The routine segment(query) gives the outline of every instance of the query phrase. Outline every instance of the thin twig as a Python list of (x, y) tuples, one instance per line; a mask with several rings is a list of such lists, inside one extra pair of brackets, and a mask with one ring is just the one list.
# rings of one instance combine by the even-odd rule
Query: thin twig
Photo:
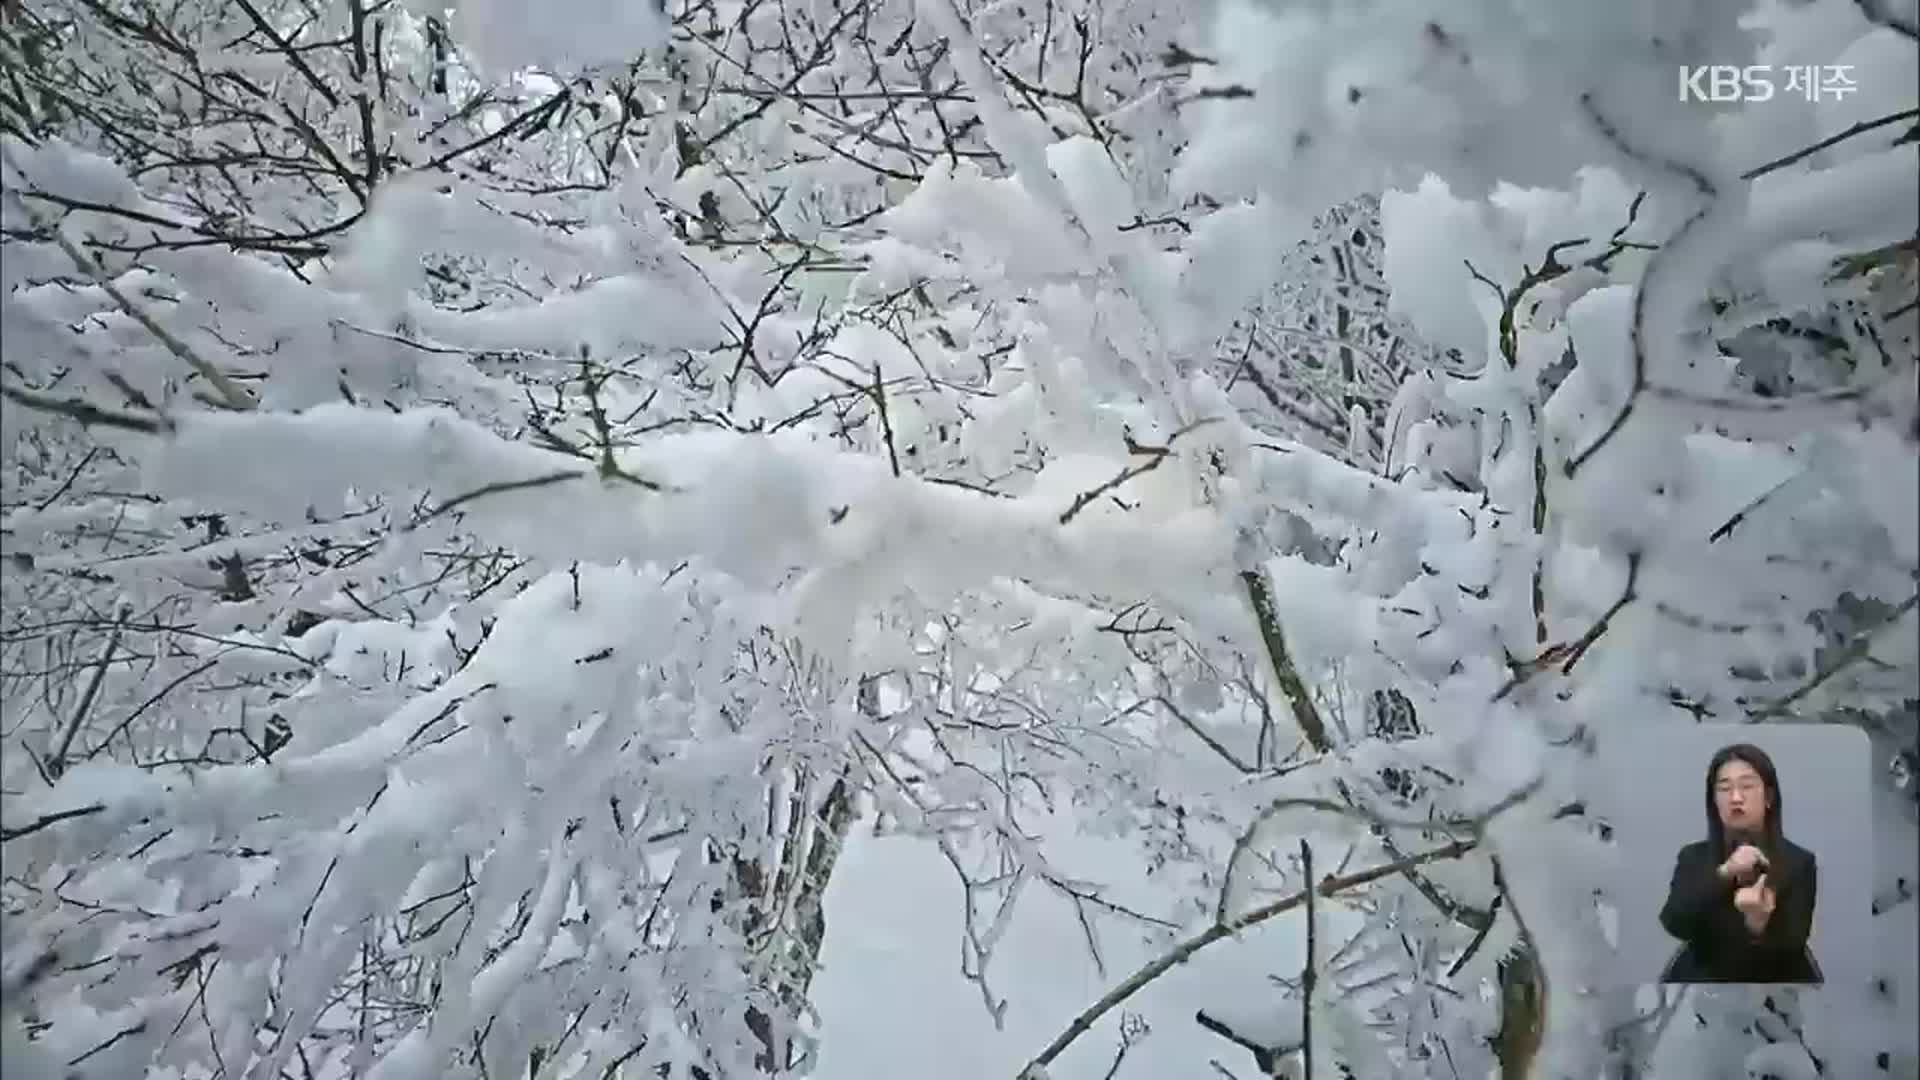
[(525, 479), (490, 483), (450, 499), (429, 511), (423, 516), (406, 527), (408, 531), (416, 529), (441, 516), (467, 503), (489, 495), (540, 487), (582, 478), (589, 474), (572, 470), (563, 470)]
[(1445, 976), (1450, 979), (1456, 977), (1459, 973), (1484, 944), (1497, 920), (1497, 915), (1504, 899), (1504, 894), (1497, 893), (1487, 909), (1489, 917), (1483, 926), (1479, 928), (1460, 955), (1449, 968)]
[(36, 832), (65, 820), (103, 812), (106, 808), (105, 804), (96, 803), (85, 806), (43, 815), (30, 824), (15, 828), (0, 828), (0, 841), (10, 841)]
[(119, 646), (123, 633), (124, 621), (131, 610), (123, 608), (116, 620), (107, 642), (94, 666), (92, 674), (54, 751), (46, 764), (46, 773), (50, 779), (57, 780), (65, 772), (67, 757), (75, 738), (97, 697), (107, 671)]
[(1326, 898), (1427, 863), (1457, 858), (1477, 848), (1478, 840), (1463, 839), (1418, 854), (1347, 875), (1325, 879), (1321, 883), (1249, 911), (1226, 922), (1213, 924), (1141, 968), (1082, 1012), (1017, 1075), (1024, 1078), (1036, 1076), (1108, 1013), (1154, 980), (1211, 945), (1301, 906), (1310, 892)]
[(1685, 179), (1703, 199), (1703, 205), (1680, 225), (1644, 267), (1635, 288), (1630, 336), (1631, 352), (1631, 375), (1626, 398), (1597, 438), (1563, 464), (1564, 476), (1572, 478), (1625, 427), (1648, 381), (1647, 312), (1654, 289), (1673, 287), (1657, 280), (1671, 264), (1673, 247), (1689, 237), (1718, 208), (1720, 193), (1712, 181), (1698, 170), (1679, 161), (1659, 158), (1630, 146), (1621, 130), (1598, 110), (1590, 94), (1581, 96), (1581, 105), (1602, 136), (1622, 154), (1638, 162), (1648, 164)]
[(1214, 736), (1202, 728), (1196, 720), (1188, 716), (1163, 694), (1155, 699), (1183, 726), (1192, 733), (1208, 747), (1242, 773), (1250, 775), (1259, 771), (1234, 753)]
[[(1306, 948), (1301, 977), (1302, 990), (1301, 1045), (1303, 1064), (1303, 1076), (1308, 1080), (1312, 1080), (1315, 1075), (1313, 1049), (1313, 997), (1316, 985), (1316, 915), (1313, 891), (1309, 889), (1306, 896)], [(1310, 841), (1303, 837), (1300, 842), (1304, 878), (1310, 883), (1313, 879), (1313, 861)]]
[(78, 397), (61, 398), (0, 382), (0, 396), (37, 411), (66, 417), (77, 422), (83, 427), (99, 426), (139, 432), (145, 434), (159, 434), (171, 428), (165, 417), (154, 417), (110, 411)]
[(1496, 702), (1505, 699), (1517, 688), (1549, 668), (1558, 666), (1562, 675), (1567, 675), (1578, 662), (1610, 628), (1612, 619), (1637, 598), (1637, 586), (1641, 557), (1638, 552), (1627, 555), (1627, 575), (1621, 593), (1605, 612), (1576, 640), (1551, 645), (1533, 658), (1514, 663), (1512, 676), (1489, 700)]
[(1127, 439), (1127, 447), (1130, 453), (1149, 458), (1145, 463), (1122, 468), (1116, 475), (1093, 488), (1079, 493), (1066, 510), (1060, 514), (1058, 520), (1061, 525), (1069, 524), (1080, 512), (1102, 496), (1119, 488), (1129, 481), (1159, 468), (1173, 453), (1172, 444), (1182, 436), (1208, 424), (1216, 422), (1217, 418), (1204, 418), (1185, 426), (1170, 435), (1166, 446), (1144, 446)]
[(1741, 180), (1751, 181), (1775, 171), (1788, 167), (1812, 155), (1858, 135), (1904, 120), (1920, 117), (1920, 108), (1899, 111), (1873, 120), (1860, 122), (1836, 134), (1783, 157), (1768, 162), (1742, 174)]

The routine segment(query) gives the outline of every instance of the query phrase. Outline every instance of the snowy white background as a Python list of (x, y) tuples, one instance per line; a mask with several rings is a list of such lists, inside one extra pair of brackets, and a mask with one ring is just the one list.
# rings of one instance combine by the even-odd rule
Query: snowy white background
[[(1309, 1080), (1810, 1077), (1917, 1076), (1912, 967), (1862, 997), (1703, 993), (1642, 1013), (1631, 992), (1588, 992), (1612, 964), (1590, 899), (1613, 874), (1589, 808), (1623, 787), (1590, 757), (1685, 728), (1692, 716), (1843, 720), (1873, 734), (1875, 959), (1912, 956), (1915, 800), (1919, 717), (1920, 416), (1914, 0), (954, 0), (586, 0), (393, 5), (295, 0), (120, 6), (25, 0), (0, 34), (5, 427), (5, 970), (0, 1042), (8, 1075), (160, 1080), (591, 1080), (788, 1073), (786, 1035), (820, 1020), (825, 1080), (1013, 1080), (1184, 1080), (1251, 1063), (1194, 1019), (1201, 1008), (1268, 1045), (1315, 1033)], [(1681, 105), (1678, 65), (1854, 64), (1860, 89), (1845, 102)], [(1288, 989), (1310, 929), (1332, 950), (1313, 995)], [(1337, 864), (1365, 875), (1324, 892), (1317, 925), (1289, 904)], [(1212, 945), (1154, 979), (1128, 978), (1181, 940)], [(1666, 782), (1698, 803), (1698, 758)]]

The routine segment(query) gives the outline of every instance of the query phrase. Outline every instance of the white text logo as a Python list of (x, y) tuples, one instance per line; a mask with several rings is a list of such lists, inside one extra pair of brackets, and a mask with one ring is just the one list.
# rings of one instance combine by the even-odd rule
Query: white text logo
[(1798, 65), (1777, 69), (1771, 65), (1704, 65), (1680, 68), (1678, 73), (1679, 97), (1682, 102), (1756, 103), (1769, 101), (1781, 92), (1811, 101), (1843, 98), (1857, 88), (1852, 78), (1852, 67), (1847, 65), (1820, 66)]

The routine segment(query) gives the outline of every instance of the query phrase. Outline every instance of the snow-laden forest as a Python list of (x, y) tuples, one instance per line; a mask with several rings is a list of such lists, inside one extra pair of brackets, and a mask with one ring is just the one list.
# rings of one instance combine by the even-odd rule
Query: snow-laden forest
[[(728, 1080), (795, 1075), (825, 1080), (1700, 1080), (1920, 1076), (1916, 833), (1920, 831), (1920, 418), (1915, 298), (1920, 279), (1920, 7), (1912, 0), (378, 0), (12, 0), (0, 5), (0, 663), (5, 1075), (112, 1080)], [(1593, 766), (1609, 741), (1704, 723), (1846, 724), (1870, 739), (1875, 881), (1846, 917), (1871, 926), (1877, 967), (1810, 989), (1636, 987), (1609, 982), (1615, 815), (1635, 796)], [(1688, 97), (1693, 65), (1742, 66), (1777, 92)], [(1794, 83), (1807, 70), (1850, 74), (1845, 92)]]

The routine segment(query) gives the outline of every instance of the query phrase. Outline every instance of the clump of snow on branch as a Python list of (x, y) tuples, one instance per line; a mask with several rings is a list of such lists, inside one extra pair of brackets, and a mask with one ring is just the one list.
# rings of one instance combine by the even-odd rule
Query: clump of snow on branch
[[(843, 851), (878, 833), (932, 852), (958, 900), (959, 983), (1013, 1047), (1009, 1077), (1200, 1072), (1209, 1058), (1287, 1075), (1705, 1074), (1702, 1061), (1744, 1061), (1755, 1075), (1838, 1074), (1912, 1046), (1851, 1039), (1843, 1015), (1889, 1015), (1920, 990), (1912, 970), (1834, 984), (1820, 1001), (1715, 1000), (1673, 1028), (1604, 981), (1608, 799), (1584, 766), (1608, 732), (1715, 717), (1860, 722), (1885, 761), (1913, 760), (1916, 426), (1912, 17), (1896, 4), (1589, 3), (1003, 6), (879, 2), (807, 13), (771, 0), (712, 8), (465, 1), (449, 9), (251, 5), (217, 16), (182, 9), (161, 30), (32, 4), (14, 50), (34, 92), (3, 100), (6, 372), (7, 704), (7, 1063), (110, 1076), (800, 1075), (873, 1023), (815, 990), (860, 926), (833, 918)], [(1681, 64), (1852, 64), (1861, 91), (1845, 103), (1717, 108), (1673, 100)], [(1093, 972), (1087, 1001), (1037, 1001), (1008, 946), (1036, 904), (1072, 916), (1057, 962)], [(1876, 918), (1891, 952), (1911, 889), (1913, 799), (1888, 773)]]

